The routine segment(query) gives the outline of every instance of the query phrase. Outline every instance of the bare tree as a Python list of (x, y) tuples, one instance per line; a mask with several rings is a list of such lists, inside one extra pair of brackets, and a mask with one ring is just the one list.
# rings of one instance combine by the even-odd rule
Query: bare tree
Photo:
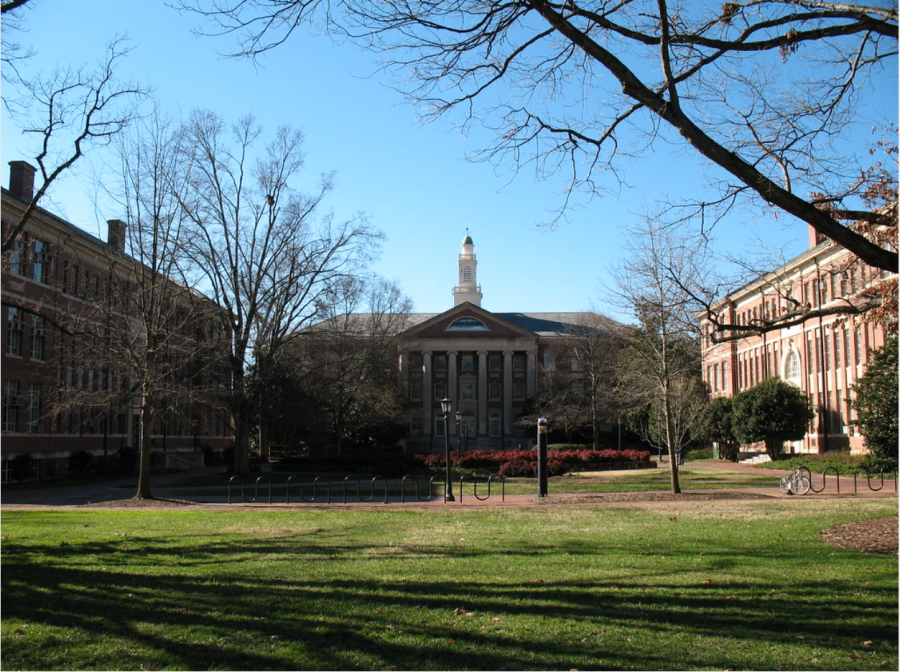
[(834, 211), (821, 207), (826, 201), (868, 223), (891, 225), (881, 212), (856, 207), (861, 190), (843, 190), (850, 177), (865, 169), (864, 148), (847, 149), (834, 141), (853, 127), (857, 111), (879, 89), (875, 77), (896, 68), (898, 26), (895, 6), (788, 0), (728, 2), (721, 5), (647, 0), (627, 2), (590, 2), (537, 0), (433, 2), (346, 0), (336, 3), (313, 0), (244, 0), (228, 4), (209, 0), (182, 0), (181, 7), (205, 16), (208, 34), (237, 34), (240, 54), (254, 58), (285, 43), (302, 24), (319, 22), (382, 51), (404, 90), (426, 116), (440, 116), (459, 108), (468, 124), (483, 120), (497, 135), (481, 158), (533, 162), (539, 175), (569, 174), (569, 187), (597, 191), (600, 170), (616, 168), (619, 155), (652, 151), (655, 142), (680, 141), (718, 169), (719, 198), (694, 204), (707, 223), (731, 208), (759, 202), (804, 221), (875, 268), (897, 272), (898, 252), (845, 223)]
[(113, 410), (137, 408), (139, 414), (137, 499), (152, 499), (151, 474), (152, 433), (167, 435), (172, 417), (183, 423), (195, 422), (194, 405), (215, 403), (215, 374), (222, 357), (217, 335), (225, 334), (217, 307), (195, 290), (185, 269), (188, 230), (181, 205), (186, 185), (177, 132), (157, 115), (118, 140), (117, 151), (120, 161), (119, 179), (107, 187), (110, 196), (116, 199), (128, 221), (110, 221), (112, 234), (106, 259), (105, 280), (98, 275), (89, 283), (85, 275), (86, 293), (67, 310), (68, 329), (62, 356), (63, 372), (57, 412), (96, 408), (104, 419)]
[(219, 308), (196, 290), (197, 274), (192, 272), (188, 255), (189, 221), (181, 206), (188, 187), (189, 174), (184, 169), (180, 134), (174, 124), (157, 113), (118, 145), (120, 165), (119, 199), (127, 220), (127, 248), (134, 263), (134, 278), (120, 286), (119, 308), (129, 319), (128, 331), (109, 340), (109, 349), (119, 363), (120, 370), (128, 375), (140, 412), (140, 468), (136, 498), (151, 497), (150, 474), (151, 434), (158, 418), (182, 414), (188, 422), (197, 421), (191, 417), (193, 404), (221, 402), (215, 374), (221, 371), (224, 322)]
[(696, 304), (684, 288), (687, 283), (704, 284), (703, 247), (697, 245), (695, 239), (661, 226), (648, 216), (642, 225), (632, 225), (628, 231), (629, 248), (627, 255), (615, 272), (617, 287), (612, 290), (620, 305), (631, 309), (638, 323), (623, 330), (623, 353), (619, 360), (618, 377), (619, 400), (624, 411), (640, 419), (636, 428), (647, 438), (655, 439), (666, 446), (670, 461), (672, 493), (680, 492), (676, 462), (677, 452), (690, 442), (691, 432), (707, 400), (700, 376), (700, 349), (694, 314)]
[(533, 427), (539, 417), (547, 417), (554, 427), (561, 427), (569, 438), (577, 430), (589, 429), (593, 448), (599, 450), (602, 426), (613, 421), (616, 411), (613, 399), (613, 380), (622, 343), (620, 333), (622, 326), (609, 318), (596, 312), (584, 312), (566, 332), (554, 341), (553, 349), (557, 356), (556, 370), (541, 372), (541, 388), (529, 403), (533, 411), (519, 418), (516, 424)]
[(48, 75), (30, 75), (27, 66), (30, 52), (11, 40), (10, 31), (22, 30), (21, 18), (16, 10), (27, 9), (27, 0), (3, 3), (3, 104), (12, 116), (24, 123), (24, 132), (37, 138), (37, 153), (34, 158), (41, 178), (29, 205), (15, 224), (3, 232), (2, 251), (11, 249), (33, 215), (36, 208), (55, 182), (75, 165), (88, 150), (107, 145), (139, 114), (138, 105), (147, 94), (146, 89), (131, 82), (120, 82), (116, 76), (116, 68), (128, 52), (123, 38), (115, 37), (106, 48), (105, 58), (92, 70), (85, 66), (60, 68)]
[(405, 426), (405, 410), (397, 377), (398, 335), (407, 325), (412, 303), (394, 283), (378, 278), (349, 278), (330, 287), (322, 320), (306, 332), (301, 346), (306, 366), (303, 375), (306, 390), (329, 425), (335, 451), (340, 455), (347, 440), (358, 444), (377, 444), (362, 434), (372, 434), (377, 427)]
[(249, 115), (228, 129), (219, 117), (208, 111), (195, 111), (183, 130), (192, 186), (182, 205), (191, 223), (191, 255), (205, 276), (204, 288), (224, 312), (230, 347), (230, 401), (235, 427), (235, 473), (246, 473), (249, 469), (249, 438), (260, 397), (248, 372), (256, 370), (256, 380), (264, 380), (268, 370), (275, 367), (305, 326), (316, 320), (327, 305), (328, 290), (348, 277), (354, 277), (377, 250), (379, 237), (360, 215), (338, 223), (332, 214), (320, 212), (323, 200), (333, 188), (332, 175), (325, 175), (314, 192), (304, 195), (293, 186), (303, 165), (302, 134), (287, 127), (280, 128), (268, 144), (259, 148), (263, 132)]

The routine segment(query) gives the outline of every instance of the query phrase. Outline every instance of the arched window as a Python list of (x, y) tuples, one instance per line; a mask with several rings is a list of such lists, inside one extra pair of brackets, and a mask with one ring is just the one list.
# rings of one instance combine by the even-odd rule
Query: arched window
[(448, 326), (448, 330), (488, 330), (485, 324), (476, 318), (470, 317), (463, 317), (456, 320)]
[(797, 352), (792, 348), (790, 348), (785, 363), (785, 379), (787, 380), (800, 379), (801, 375), (800, 358)]

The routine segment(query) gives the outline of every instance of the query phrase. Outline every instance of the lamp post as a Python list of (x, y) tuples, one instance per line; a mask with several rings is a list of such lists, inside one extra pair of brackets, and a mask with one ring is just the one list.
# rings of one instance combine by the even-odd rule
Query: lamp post
[(451, 474), (450, 455), (449, 428), (450, 414), (452, 403), (448, 398), (444, 398), (440, 403), (443, 414), (444, 422), (445, 446), (445, 490), (444, 501), (455, 501), (452, 490)]

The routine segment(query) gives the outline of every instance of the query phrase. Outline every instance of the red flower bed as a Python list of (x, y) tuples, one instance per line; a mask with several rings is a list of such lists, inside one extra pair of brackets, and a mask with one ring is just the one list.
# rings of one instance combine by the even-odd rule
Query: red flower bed
[[(451, 464), (457, 468), (490, 471), (506, 476), (532, 477), (536, 475), (537, 465), (537, 450), (507, 450), (503, 451), (481, 450), (472, 450), (458, 457), (455, 451), (451, 451)], [(558, 475), (573, 471), (588, 470), (613, 463), (644, 462), (649, 461), (650, 451), (625, 450), (567, 450), (548, 452), (548, 474)], [(435, 469), (444, 467), (444, 453), (435, 453), (415, 456), (423, 461), (427, 467)]]

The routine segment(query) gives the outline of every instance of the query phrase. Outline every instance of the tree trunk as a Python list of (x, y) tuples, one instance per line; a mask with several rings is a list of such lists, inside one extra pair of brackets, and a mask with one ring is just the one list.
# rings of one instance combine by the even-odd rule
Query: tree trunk
[(680, 495), (681, 491), (678, 473), (678, 461), (676, 451), (675, 433), (672, 428), (671, 409), (667, 390), (663, 405), (665, 418), (667, 448), (670, 462), (670, 469), (671, 493)]
[(142, 395), (140, 412), (139, 453), (139, 469), (137, 490), (133, 499), (153, 499), (151, 487), (151, 457), (152, 443), (151, 438), (153, 419), (153, 414), (147, 395)]

